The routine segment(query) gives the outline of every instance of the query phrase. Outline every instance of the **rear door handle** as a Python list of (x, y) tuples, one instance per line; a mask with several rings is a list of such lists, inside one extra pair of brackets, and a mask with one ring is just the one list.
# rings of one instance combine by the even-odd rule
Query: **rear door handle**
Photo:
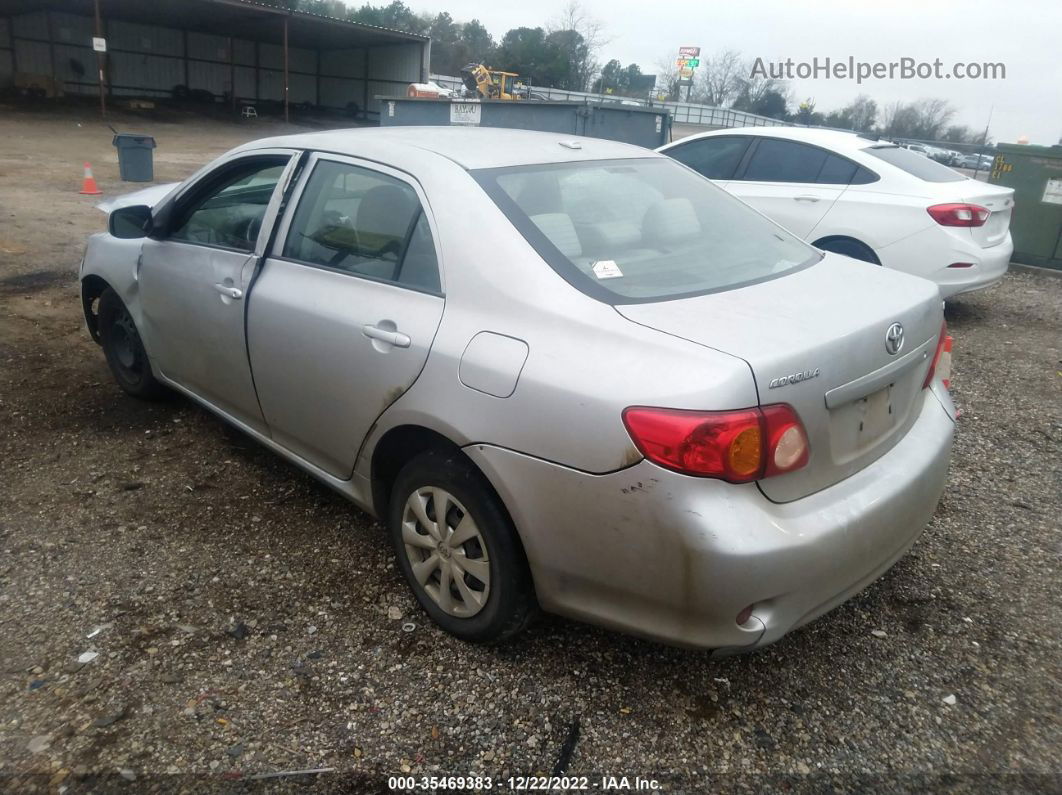
[(814, 203), (820, 201), (819, 197), (812, 195), (798, 195), (792, 198), (797, 201), (805, 201)]
[(220, 283), (215, 283), (214, 288), (221, 294), (237, 301), (243, 297), (243, 291), (238, 288), (233, 287)]
[(409, 348), (411, 344), (411, 340), (409, 336), (395, 330), (391, 330), (380, 328), (374, 325), (364, 325), (362, 331), (369, 338), (385, 342), (400, 348)]

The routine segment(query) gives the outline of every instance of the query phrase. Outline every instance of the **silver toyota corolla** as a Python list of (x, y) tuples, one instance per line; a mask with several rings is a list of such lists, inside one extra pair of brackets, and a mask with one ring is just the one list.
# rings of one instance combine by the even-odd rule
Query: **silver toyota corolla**
[(733, 651), (763, 646), (839, 604), (882, 575), (918, 539), (945, 484), (955, 413), (938, 366), (945, 340), (940, 296), (933, 282), (817, 251), (674, 160), (636, 147), (604, 140), (498, 129), (388, 128), (277, 137), (240, 146), (178, 185), (157, 186), (108, 203), (109, 231), (91, 237), (80, 274), (87, 322), (122, 390), (149, 399), (173, 389), (194, 399), (379, 517), (387, 524), (402, 571), (422, 607), (443, 629), (470, 641), (500, 640), (523, 628), (538, 608), (671, 643)]

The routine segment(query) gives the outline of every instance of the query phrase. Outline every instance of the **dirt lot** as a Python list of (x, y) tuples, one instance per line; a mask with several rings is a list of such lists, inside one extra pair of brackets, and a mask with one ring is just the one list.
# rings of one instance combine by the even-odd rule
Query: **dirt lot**
[[(236, 788), (255, 774), (323, 767), (319, 788), (385, 791), (389, 774), (482, 774), (502, 778), (564, 769), (575, 774), (652, 777), (669, 790), (1060, 790), (1060, 689), (1059, 517), (1062, 495), (1062, 278), (1014, 271), (1001, 286), (951, 302), (947, 315), (956, 340), (954, 394), (962, 410), (949, 489), (923, 539), (887, 576), (847, 604), (761, 653), (718, 661), (548, 617), (501, 649), (467, 646), (430, 627), (405, 590), (378, 524), (186, 400), (146, 405), (121, 395), (82, 325), (75, 270), (87, 234), (104, 226), (92, 198), (77, 195), (83, 159), (91, 161), (104, 192), (122, 192), (109, 133), (90, 115), (32, 114), (0, 107), (0, 781), (13, 792)], [(116, 127), (155, 134), (157, 177), (176, 180), (235, 143), (279, 129), (276, 125), (118, 118)]]

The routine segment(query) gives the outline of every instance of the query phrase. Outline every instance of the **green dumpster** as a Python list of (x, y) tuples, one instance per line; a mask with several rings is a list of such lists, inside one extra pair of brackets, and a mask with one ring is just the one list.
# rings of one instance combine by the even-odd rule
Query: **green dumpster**
[(1062, 269), (1062, 145), (1048, 146), (999, 144), (989, 179), (990, 183), (1013, 188), (1015, 204), (1010, 227), (1015, 248), (1013, 261), (1025, 264)]

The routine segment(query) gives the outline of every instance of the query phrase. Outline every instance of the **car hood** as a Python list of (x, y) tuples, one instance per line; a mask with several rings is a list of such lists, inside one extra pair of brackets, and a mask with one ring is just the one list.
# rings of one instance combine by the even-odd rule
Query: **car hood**
[(149, 186), (139, 190), (128, 193), (106, 198), (96, 205), (96, 208), (108, 214), (116, 209), (129, 206), (142, 205), (154, 207), (180, 184), (175, 182)]

